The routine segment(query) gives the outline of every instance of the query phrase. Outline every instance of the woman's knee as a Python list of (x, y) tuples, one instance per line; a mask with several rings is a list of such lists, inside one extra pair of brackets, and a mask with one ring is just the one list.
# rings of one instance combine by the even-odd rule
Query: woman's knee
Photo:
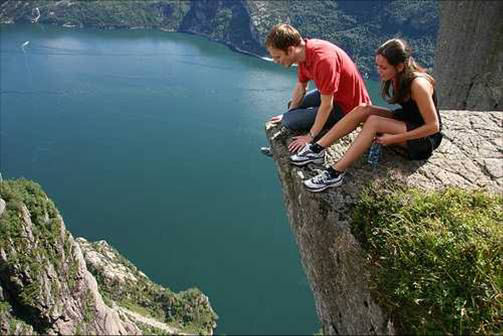
[(369, 116), (372, 115), (371, 111), (373, 110), (366, 104), (362, 104), (358, 106), (350, 113), (352, 114), (359, 120), (363, 122), (366, 121)]
[(367, 129), (377, 129), (378, 126), (381, 121), (382, 117), (375, 115), (369, 114), (371, 115), (368, 115), (364, 123), (363, 127)]

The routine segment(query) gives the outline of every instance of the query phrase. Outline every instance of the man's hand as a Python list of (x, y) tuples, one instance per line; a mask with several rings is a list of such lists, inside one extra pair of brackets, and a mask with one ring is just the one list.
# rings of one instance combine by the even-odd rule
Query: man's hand
[(293, 153), (295, 153), (303, 147), (308, 143), (309, 143), (314, 139), (309, 135), (303, 135), (301, 136), (296, 136), (292, 138), (293, 140), (288, 146), (289, 151)]
[(280, 123), (283, 117), (283, 114), (279, 114), (281, 115), (274, 116), (270, 119), (270, 123), (271, 122), (274, 124)]

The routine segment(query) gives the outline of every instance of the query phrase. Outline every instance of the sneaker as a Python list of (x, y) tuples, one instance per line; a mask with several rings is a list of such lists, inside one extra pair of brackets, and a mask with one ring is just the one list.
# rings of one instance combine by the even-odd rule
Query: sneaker
[(270, 157), (272, 157), (272, 153), (270, 147), (261, 147), (260, 150), (263, 155)]
[(313, 152), (311, 149), (311, 144), (307, 144), (296, 154), (290, 156), (290, 162), (297, 166), (302, 166), (312, 162), (318, 164), (324, 164), (325, 149), (318, 153)]
[(336, 177), (332, 177), (329, 171), (323, 170), (321, 173), (311, 178), (306, 180), (303, 182), (307, 189), (312, 192), (320, 192), (330, 187), (336, 187), (342, 184), (345, 173), (343, 172), (338, 172), (338, 175)]

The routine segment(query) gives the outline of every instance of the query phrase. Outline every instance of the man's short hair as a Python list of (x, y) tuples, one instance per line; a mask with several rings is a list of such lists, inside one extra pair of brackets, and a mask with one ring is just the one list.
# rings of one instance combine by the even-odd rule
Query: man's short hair
[(281, 50), (287, 52), (288, 47), (293, 46), (297, 46), (301, 44), (302, 38), (299, 32), (293, 27), (286, 23), (283, 23), (273, 26), (266, 39), (265, 44), (266, 48), (270, 47)]

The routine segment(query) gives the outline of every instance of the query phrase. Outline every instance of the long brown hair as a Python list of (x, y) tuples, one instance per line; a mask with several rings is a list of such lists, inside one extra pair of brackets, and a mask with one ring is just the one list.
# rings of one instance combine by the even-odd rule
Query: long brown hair
[(387, 41), (380, 46), (376, 51), (376, 55), (381, 55), (387, 60), (389, 64), (395, 67), (401, 64), (405, 65), (402, 71), (397, 74), (397, 79), (394, 86), (392, 80), (381, 81), (382, 88), (382, 92), (381, 92), (383, 99), (392, 104), (403, 102), (410, 96), (410, 90), (412, 81), (417, 77), (418, 72), (427, 79), (434, 87), (435, 83), (434, 77), (426, 73), (426, 70), (417, 64), (411, 55), (413, 51), (403, 39), (395, 38)]

